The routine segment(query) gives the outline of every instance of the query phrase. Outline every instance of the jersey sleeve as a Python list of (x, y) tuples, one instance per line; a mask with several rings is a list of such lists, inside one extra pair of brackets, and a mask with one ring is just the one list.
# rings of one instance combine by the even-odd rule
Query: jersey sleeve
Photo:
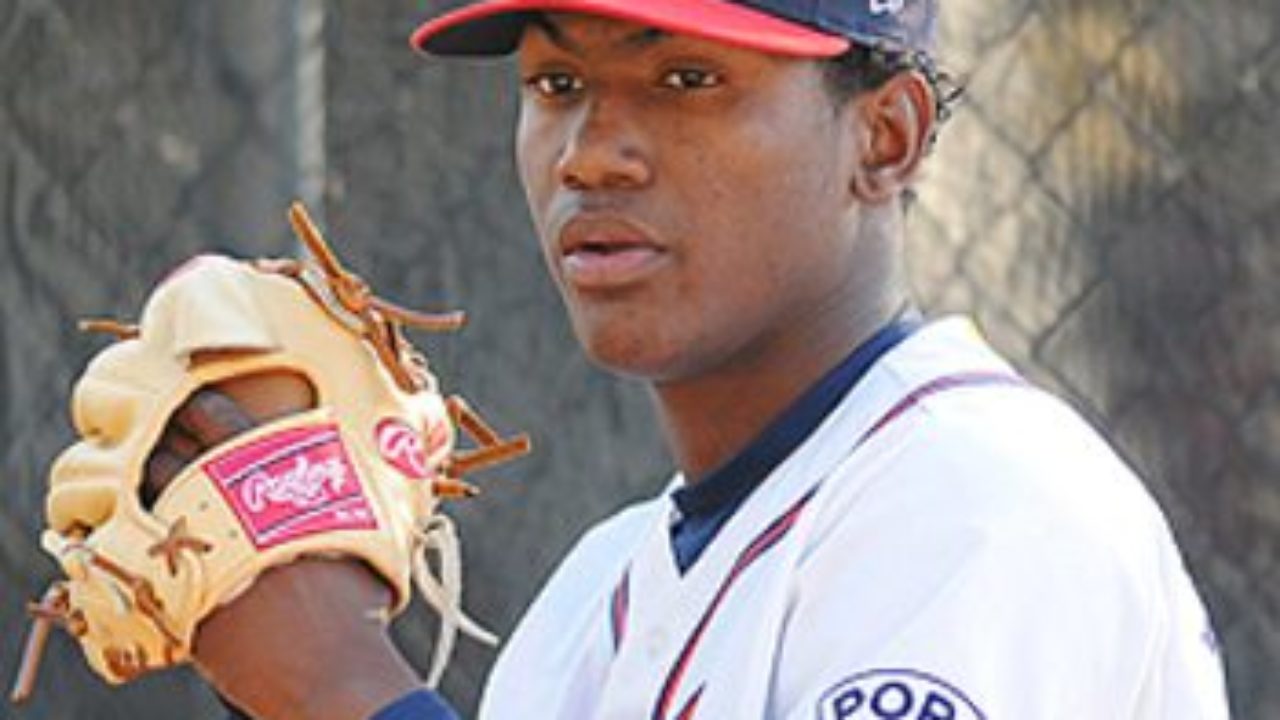
[(655, 500), (623, 511), (590, 530), (565, 557), (526, 612), (504, 646), (485, 685), (480, 710), (481, 719), (503, 719), (530, 716), (530, 708), (537, 708), (536, 716), (547, 719), (592, 717), (613, 651), (604, 614), (610, 590), (620, 576), (630, 548), (663, 508), (662, 503)]
[(867, 491), (817, 533), (800, 569), (777, 664), (771, 717), (831, 720), (956, 720), (1019, 718), (1106, 718), (1118, 720), (1224, 720), (1228, 717), (1220, 668), (1204, 611), (1160, 514), (1135, 477), (1105, 453), (1088, 448), (1098, 459), (1056, 467), (1031, 453), (1008, 455), (968, 444), (962, 453), (946, 453), (948, 437), (922, 432), (880, 480), (896, 484), (892, 492)]

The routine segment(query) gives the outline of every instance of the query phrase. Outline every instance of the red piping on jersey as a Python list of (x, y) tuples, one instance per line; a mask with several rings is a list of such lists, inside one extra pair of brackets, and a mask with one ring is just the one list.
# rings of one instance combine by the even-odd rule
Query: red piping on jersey
[[(686, 642), (676, 662), (665, 681), (652, 715), (653, 720), (664, 720), (684, 674), (702, 636), (732, 585), (751, 564), (779, 542), (792, 528), (816, 490), (816, 485), (781, 516), (775, 520), (742, 551), (691, 635)], [(704, 687), (699, 688), (678, 715), (678, 720), (691, 720)]]
[(903, 398), (866, 431), (855, 447), (860, 446), (877, 433), (928, 396), (954, 388), (987, 385), (1007, 385), (1024, 386), (1028, 383), (1018, 375), (987, 370), (941, 376), (917, 388)]
[(621, 645), (626, 635), (628, 617), (630, 568), (629, 567), (613, 592), (611, 600), (611, 628), (615, 653)]
[[(746, 569), (787, 535), (816, 491), (817, 484), (758, 535), (740, 554), (685, 644), (665, 680), (651, 716), (652, 720), (665, 720), (683, 677), (707, 627), (734, 583)], [(991, 385), (1028, 386), (1023, 378), (1010, 373), (990, 371), (974, 371), (941, 376), (924, 384), (907, 394), (865, 431), (854, 446), (855, 450), (927, 397), (952, 389)], [(615, 650), (620, 646), (626, 630), (630, 571), (629, 567), (613, 594), (611, 605), (611, 620), (614, 632)], [(699, 686), (686, 702), (674, 720), (693, 720), (706, 684)]]
[(693, 720), (696, 714), (697, 708), (702, 694), (705, 689), (705, 685), (699, 687), (687, 702), (675, 720)]

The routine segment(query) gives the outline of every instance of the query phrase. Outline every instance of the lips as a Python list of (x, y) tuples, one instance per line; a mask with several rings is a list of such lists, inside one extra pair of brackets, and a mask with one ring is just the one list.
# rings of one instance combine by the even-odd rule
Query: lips
[(569, 285), (581, 291), (595, 291), (621, 288), (639, 282), (658, 270), (668, 257), (667, 249), (648, 232), (629, 220), (613, 215), (582, 215), (573, 216), (558, 234), (559, 264), (563, 279)]

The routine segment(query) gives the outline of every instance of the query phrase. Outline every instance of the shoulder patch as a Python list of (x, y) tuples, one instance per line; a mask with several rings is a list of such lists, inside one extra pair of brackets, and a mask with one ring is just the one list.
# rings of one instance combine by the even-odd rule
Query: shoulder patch
[(858, 673), (842, 681), (823, 694), (818, 703), (817, 720), (985, 720), (986, 716), (977, 707), (961, 690), (933, 675), (912, 669), (875, 669)]

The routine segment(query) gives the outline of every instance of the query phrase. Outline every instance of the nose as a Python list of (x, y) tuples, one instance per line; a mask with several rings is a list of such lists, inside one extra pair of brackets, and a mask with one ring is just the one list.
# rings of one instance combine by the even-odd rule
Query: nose
[(576, 190), (609, 189), (632, 189), (645, 186), (652, 179), (652, 169), (636, 113), (624, 103), (616, 99), (597, 96), (580, 104), (573, 118), (557, 163), (557, 174), (563, 186)]

